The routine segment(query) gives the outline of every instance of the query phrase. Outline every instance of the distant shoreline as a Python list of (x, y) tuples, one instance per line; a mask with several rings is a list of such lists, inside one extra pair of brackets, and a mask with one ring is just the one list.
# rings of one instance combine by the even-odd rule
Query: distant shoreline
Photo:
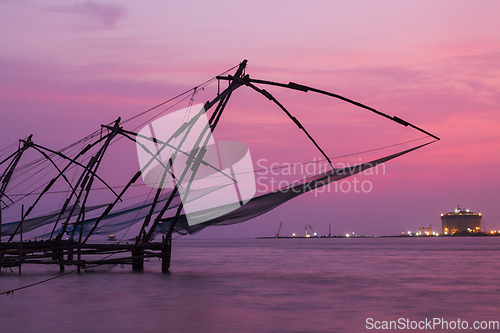
[(309, 237), (301, 236), (291, 236), (269, 237), (255, 237), (255, 239), (312, 239), (345, 238), (437, 238), (435, 237), (442, 238), (471, 237), (496, 237), (500, 236), (499, 233), (492, 234), (488, 233), (473, 233), (471, 234), (447, 235), (422, 235), (418, 236), (412, 235), (360, 235), (348, 236), (344, 235), (328, 236), (313, 236)]

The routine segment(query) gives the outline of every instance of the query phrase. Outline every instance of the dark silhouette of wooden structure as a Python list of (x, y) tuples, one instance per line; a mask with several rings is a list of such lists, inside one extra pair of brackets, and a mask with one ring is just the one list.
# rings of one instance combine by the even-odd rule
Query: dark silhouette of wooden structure
[[(24, 264), (58, 265), (62, 271), (67, 266), (75, 266), (80, 270), (90, 266), (110, 264), (131, 265), (134, 271), (142, 271), (144, 267), (144, 260), (150, 258), (161, 258), (163, 272), (169, 271), (172, 248), (172, 236), (183, 207), (182, 201), (178, 206), (168, 229), (160, 242), (155, 242), (154, 237), (167, 209), (172, 208), (171, 204), (179, 192), (175, 186), (165, 201), (160, 200), (163, 189), (161, 185), (156, 191), (149, 210), (135, 239), (127, 243), (107, 244), (91, 242), (91, 237), (99, 227), (101, 222), (107, 218), (126, 193), (141, 175), (141, 170), (137, 171), (118, 193), (99, 176), (99, 166), (113, 139), (119, 136), (134, 141), (139, 134), (123, 128), (121, 119), (117, 118), (112, 124), (102, 125), (101, 137), (83, 148), (73, 158), (60, 151), (55, 151), (34, 142), (31, 135), (26, 139), (20, 141), (18, 150), (0, 162), (0, 166), (5, 165), (0, 180), (0, 236), (6, 225), (2, 225), (2, 211), (14, 204), (14, 199), (9, 196), (8, 185), (24, 153), (29, 149), (35, 150), (56, 169), (57, 174), (42, 190), (26, 211), (22, 211), (20, 222), (13, 231), (8, 233), (9, 239), (4, 243), (0, 237), (0, 267), (20, 267)], [(439, 141), (439, 138), (397, 117), (392, 117), (370, 107), (336, 94), (291, 82), (287, 84), (250, 78), (245, 72), (247, 61), (245, 60), (237, 66), (234, 75), (222, 75), (215, 77), (219, 81), (228, 81), (227, 88), (219, 92), (214, 99), (204, 104), (204, 112), (214, 108), (209, 120), (209, 130), (214, 131), (233, 92), (243, 86), (248, 87), (262, 95), (278, 106), (297, 126), (309, 139), (334, 170), (330, 159), (300, 122), (271, 94), (256, 85), (270, 85), (303, 92), (309, 91), (339, 99), (370, 111), (405, 126), (409, 126)], [(54, 185), (57, 181), (66, 182), (68, 187), (67, 196), (60, 212), (51, 217), (54, 224), (47, 240), (23, 241), (23, 224), (34, 221), (30, 214), (41, 199)], [(85, 230), (88, 211), (93, 208), (88, 204), (94, 182), (101, 182), (113, 195), (115, 200), (101, 206), (106, 207), (100, 216), (92, 222), (90, 230)], [(204, 157), (205, 150), (194, 148), (185, 168), (194, 171), (190, 177), (194, 177)], [(151, 162), (158, 159), (158, 155), (163, 148), (172, 145), (167, 141), (163, 142), (153, 137), (142, 137), (163, 147), (154, 153), (149, 151)], [(71, 182), (66, 172), (72, 167), (78, 167), (81, 172), (76, 182)], [(97, 150), (85, 165), (80, 158), (92, 149)], [(53, 161), (53, 157), (62, 158), (67, 164), (62, 167)], [(171, 159), (165, 166), (164, 178), (172, 164)], [(186, 171), (178, 178), (179, 182), (186, 180)], [(189, 130), (193, 123), (186, 123), (184, 130)], [(71, 233), (69, 239), (62, 239), (67, 232)], [(20, 236), (20, 242), (13, 241), (16, 236)], [(190, 91), (196, 92), (197, 86)]]

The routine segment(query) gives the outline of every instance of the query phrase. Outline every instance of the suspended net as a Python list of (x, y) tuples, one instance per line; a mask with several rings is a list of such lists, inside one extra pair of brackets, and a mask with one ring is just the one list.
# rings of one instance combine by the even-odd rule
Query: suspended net
[[(336, 94), (291, 82), (287, 84), (251, 79), (245, 72), (246, 60), (239, 65), (200, 85), (123, 121), (119, 118), (82, 139), (59, 150), (54, 150), (37, 144), (31, 136), (0, 151), (0, 205), (1, 235), (11, 239), (22, 230), (35, 238), (50, 239), (68, 237), (87, 241), (90, 236), (115, 234), (135, 227), (135, 240), (150, 241), (158, 234), (193, 234), (209, 226), (241, 223), (263, 214), (300, 195), (362, 172), (431, 143), (439, 138), (412, 124)], [(338, 167), (332, 163), (333, 157), (329, 156), (300, 121), (268, 91), (259, 87), (264, 85), (325, 95), (364, 109), (404, 126), (425, 134), (431, 141), (354, 166)], [(257, 189), (255, 174), (260, 170), (252, 160), (248, 146), (239, 141), (215, 140), (213, 133), (222, 121), (222, 115), (231, 96), (239, 87), (245, 87), (264, 97), (282, 111), (302, 133), (302, 137), (319, 153), (323, 167), (299, 179), (289, 180), (286, 185), (261, 191)], [(121, 161), (120, 152), (135, 146), (134, 162), (111, 167), (108, 162)], [(203, 104), (194, 104), (195, 97), (205, 94), (217, 82), (216, 97)], [(372, 152), (400, 145), (394, 144), (366, 150), (360, 153)], [(220, 82), (227, 82), (227, 87), (221, 91)], [(235, 75), (226, 75), (236, 68)], [(403, 142), (413, 144), (418, 139)]]

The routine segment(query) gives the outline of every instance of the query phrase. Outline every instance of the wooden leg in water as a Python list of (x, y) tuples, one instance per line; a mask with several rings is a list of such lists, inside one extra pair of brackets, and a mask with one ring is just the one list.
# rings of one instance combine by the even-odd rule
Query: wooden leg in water
[(144, 250), (140, 248), (138, 249), (136, 249), (132, 250), (132, 265), (133, 271), (140, 272), (142, 272), (144, 268), (144, 258), (142, 257), (144, 254)]
[[(51, 255), (53, 261), (60, 261), (61, 257), (60, 256), (60, 250), (58, 249), (52, 249), (51, 251), (52, 255), (52, 257)], [(64, 270), (64, 268), (61, 269), (61, 265), (58, 266), (60, 266), (60, 270)]]
[(68, 249), (67, 256), (67, 261), (69, 262), (73, 261), (73, 247), (71, 247)]
[(161, 256), (162, 262), (162, 272), (166, 273), (169, 272), (171, 257), (171, 234), (169, 238), (168, 236), (167, 239), (163, 238), (163, 244), (161, 254), (163, 255)]
[(171, 252), (169, 251), (162, 250), (162, 272), (166, 273), (169, 272), (171, 256)]
[[(59, 251), (60, 255), (58, 259), (61, 262), (65, 261), (64, 260), (64, 252), (61, 248)], [(62, 263), (59, 264), (60, 272), (63, 272), (65, 269), (65, 265)]]

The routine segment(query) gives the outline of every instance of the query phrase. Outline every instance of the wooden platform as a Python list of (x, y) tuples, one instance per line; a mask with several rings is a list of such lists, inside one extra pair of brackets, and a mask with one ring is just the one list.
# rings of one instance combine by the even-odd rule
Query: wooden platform
[(170, 264), (171, 246), (170, 242), (156, 242), (125, 244), (102, 243), (84, 244), (70, 240), (51, 240), (49, 241), (37, 241), (0, 243), (0, 267), (4, 268), (9, 267), (19, 267), (26, 264), (59, 265), (60, 269), (64, 270), (65, 266), (75, 266), (80, 269), (84, 269), (93, 266), (111, 264), (121, 265), (130, 264), (135, 271), (139, 271), (143, 270), (144, 258), (158, 257), (162, 259), (162, 271), (168, 271)]

